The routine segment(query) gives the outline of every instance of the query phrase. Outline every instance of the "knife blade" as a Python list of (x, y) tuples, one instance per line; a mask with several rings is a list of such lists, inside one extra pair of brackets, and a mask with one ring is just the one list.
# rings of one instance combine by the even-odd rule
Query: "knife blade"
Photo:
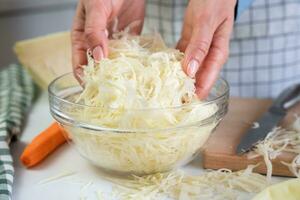
[(300, 84), (298, 84), (284, 90), (278, 97), (274, 102), (269, 109), (258, 121), (259, 127), (255, 129), (252, 128), (248, 130), (248, 132), (244, 135), (239, 144), (236, 150), (237, 154), (241, 154), (248, 151), (258, 142), (264, 139), (273, 128), (284, 118), (286, 114), (288, 109), (294, 105), (299, 102), (300, 90)]

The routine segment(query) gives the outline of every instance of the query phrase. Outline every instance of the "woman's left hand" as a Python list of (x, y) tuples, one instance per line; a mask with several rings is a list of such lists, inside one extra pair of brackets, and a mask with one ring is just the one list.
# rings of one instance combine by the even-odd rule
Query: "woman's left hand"
[(177, 45), (178, 50), (179, 49), (186, 54), (183, 63), (183, 70), (191, 77), (196, 78), (196, 92), (199, 98), (205, 98), (209, 93), (209, 92), (217, 78), (222, 66), (226, 62), (229, 52), (229, 44), (234, 18), (234, 11), (236, 3), (236, 0), (190, 0), (190, 1), (186, 10), (183, 28), (180, 39)]

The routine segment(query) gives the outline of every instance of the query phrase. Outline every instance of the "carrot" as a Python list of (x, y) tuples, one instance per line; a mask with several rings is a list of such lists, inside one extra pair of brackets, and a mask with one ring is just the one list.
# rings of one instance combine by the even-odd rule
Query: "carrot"
[(56, 122), (51, 124), (48, 128), (43, 131), (33, 139), (31, 143), (26, 147), (22, 154), (20, 158), (21, 162), (27, 167), (31, 167), (34, 166), (39, 163), (43, 160), (57, 148), (66, 142), (66, 138), (64, 137), (63, 132), (58, 123), (57, 124)]

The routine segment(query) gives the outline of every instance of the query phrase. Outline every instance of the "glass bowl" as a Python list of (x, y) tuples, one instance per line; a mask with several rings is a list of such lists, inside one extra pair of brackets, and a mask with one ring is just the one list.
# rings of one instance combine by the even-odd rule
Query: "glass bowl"
[[(79, 153), (85, 158), (97, 166), (107, 171), (124, 174), (131, 174), (142, 175), (168, 171), (186, 164), (194, 158), (205, 143), (222, 118), (226, 114), (228, 105), (229, 87), (226, 81), (222, 78), (218, 79), (212, 89), (208, 98), (203, 102), (187, 104), (182, 106), (163, 108), (155, 108), (124, 110), (121, 113), (114, 108), (104, 108), (89, 106), (76, 101), (82, 89), (71, 72), (56, 78), (49, 86), (49, 96), (50, 110), (53, 117), (61, 126), (68, 141), (75, 146)], [(109, 124), (118, 122), (118, 128)], [(120, 120), (110, 116), (119, 115)]]

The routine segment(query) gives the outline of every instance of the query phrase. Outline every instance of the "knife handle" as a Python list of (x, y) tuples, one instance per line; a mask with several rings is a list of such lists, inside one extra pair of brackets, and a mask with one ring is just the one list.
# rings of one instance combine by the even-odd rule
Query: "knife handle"
[(296, 84), (298, 85), (294, 85), (287, 88), (282, 92), (280, 94), (275, 100), (272, 106), (272, 108), (280, 109), (285, 110), (291, 107), (297, 103), (300, 99), (300, 84)]

